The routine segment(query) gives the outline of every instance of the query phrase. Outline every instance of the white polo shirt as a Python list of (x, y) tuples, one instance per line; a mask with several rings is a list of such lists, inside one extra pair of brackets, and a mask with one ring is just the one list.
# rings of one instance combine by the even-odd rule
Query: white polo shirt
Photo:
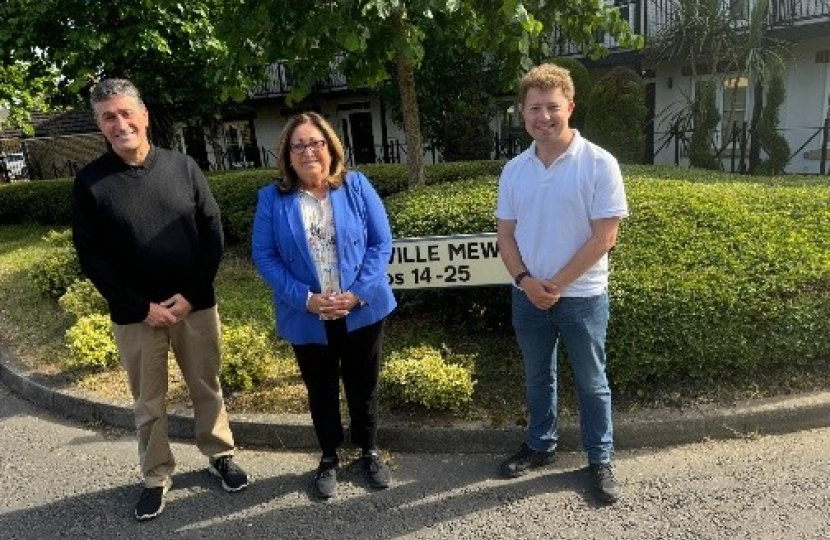
[[(516, 221), (515, 238), (523, 261), (532, 276), (543, 279), (553, 277), (592, 235), (591, 220), (629, 215), (620, 168), (616, 159), (608, 152), (585, 139), (574, 129), (575, 136), (568, 149), (547, 169), (536, 155), (535, 141), (526, 151), (507, 162), (500, 177), (496, 213), (496, 219)], [(578, 297), (594, 296), (606, 291), (608, 280), (608, 258), (607, 254), (563, 291), (563, 296)]]

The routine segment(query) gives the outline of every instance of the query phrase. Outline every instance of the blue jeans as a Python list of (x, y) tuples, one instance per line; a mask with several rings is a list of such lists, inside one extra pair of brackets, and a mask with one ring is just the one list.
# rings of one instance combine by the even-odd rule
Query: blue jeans
[(582, 444), (590, 463), (608, 463), (613, 452), (613, 431), (611, 407), (611, 394), (606, 374), (605, 340), (609, 314), (608, 293), (592, 297), (562, 297), (550, 310), (540, 310), (533, 305), (523, 291), (514, 288), (512, 308), (513, 325), (522, 354), (525, 369), (527, 406), (529, 411), (528, 432), (528, 446), (535, 451), (553, 451), (558, 441), (557, 411), (557, 347), (560, 335), (565, 344), (575, 380), (579, 403)]

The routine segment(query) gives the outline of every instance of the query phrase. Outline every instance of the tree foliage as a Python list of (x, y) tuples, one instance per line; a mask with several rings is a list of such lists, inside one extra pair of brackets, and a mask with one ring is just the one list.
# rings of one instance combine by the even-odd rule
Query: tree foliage
[(407, 156), (410, 167), (410, 186), (423, 185), (421, 131), (416, 76), (425, 58), (427, 36), (450, 31), (472, 51), (509, 53), (516, 74), (531, 66), (531, 51), (545, 48), (553, 24), (561, 25), (573, 42), (585, 44), (587, 53), (596, 56), (602, 52), (594, 40), (595, 31), (608, 31), (620, 37), (623, 43), (636, 44), (630, 30), (615, 9), (595, 0), (404, 0), (331, 0), (317, 3), (312, 11), (306, 4), (285, 0), (246, 0), (238, 4), (239, 16), (227, 22), (238, 41), (260, 43), (270, 61), (284, 60), (289, 63), (293, 77), (292, 99), (300, 99), (311, 91), (314, 83), (329, 74), (333, 59), (338, 58), (337, 70), (347, 75), (350, 87), (365, 85), (373, 87), (390, 78), (396, 79), (400, 91), (402, 116), (407, 138)]
[[(722, 87), (727, 78), (734, 81), (744, 78), (750, 79), (753, 92), (750, 122), (752, 134), (757, 134), (762, 112), (764, 89), (771, 74), (782, 69), (786, 43), (770, 35), (769, 22), (770, 0), (757, 0), (751, 3), (716, 0), (678, 0), (667, 25), (649, 42), (648, 51), (651, 62), (658, 64), (667, 61), (677, 63), (691, 74), (694, 88), (702, 88), (700, 81), (704, 79)], [(693, 95), (682, 95), (679, 103), (673, 105), (667, 115), (669, 123), (674, 126), (687, 126), (700, 123), (694, 116), (700, 113), (702, 100)], [(760, 138), (754, 135), (750, 139), (750, 155), (748, 172), (753, 174), (760, 162)], [(725, 104), (724, 125), (729, 126), (744, 119), (734, 117), (734, 107)], [(725, 137), (714, 149), (715, 159), (719, 159), (732, 143), (731, 138)], [(707, 158), (707, 168), (713, 164)]]
[[(16, 93), (3, 92), (0, 82), (0, 100), (7, 100), (15, 118), (25, 118), (31, 108), (40, 108), (39, 100), (55, 105), (78, 105), (92, 84), (104, 77), (127, 77), (134, 81), (151, 107), (175, 105), (180, 116), (191, 117), (217, 114), (219, 104), (233, 98), (242, 99), (261, 72), (261, 63), (236, 66), (234, 71), (224, 69), (230, 53), (226, 43), (218, 38), (216, 21), (224, 14), (224, 0), (192, 0), (184, 2), (170, 0), (93, 2), (82, 0), (4, 0), (0, 5), (0, 72), (3, 83), (11, 73), (18, 82)], [(253, 48), (243, 43), (234, 46)]]
[(56, 75), (46, 76), (29, 75), (25, 65), (15, 64), (7, 66), (0, 64), (0, 108), (8, 112), (8, 116), (4, 120), (0, 119), (0, 123), (4, 127), (21, 128), (27, 135), (33, 132), (30, 120), (30, 113), (34, 110), (48, 111), (50, 107), (44, 98), (51, 93)]

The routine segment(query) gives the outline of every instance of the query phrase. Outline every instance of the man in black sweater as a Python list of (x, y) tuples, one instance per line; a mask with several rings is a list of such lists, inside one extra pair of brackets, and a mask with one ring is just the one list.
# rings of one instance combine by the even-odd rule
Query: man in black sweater
[(224, 248), (219, 209), (203, 175), (190, 156), (150, 145), (147, 132), (150, 117), (137, 89), (129, 80), (107, 79), (92, 88), (91, 101), (97, 123), (112, 148), (78, 172), (73, 189), (73, 238), (82, 269), (108, 303), (121, 363), (125, 367), (134, 401), (140, 460), (145, 486), (135, 510), (136, 520), (149, 520), (161, 514), (175, 464), (168, 438), (165, 400), (168, 377), (168, 352), (171, 346), (193, 400), (196, 444), (209, 460), (208, 470), (219, 478), (226, 491), (239, 491), (248, 485), (248, 475), (232, 460), (235, 447), (219, 382), (221, 364), (218, 315), (213, 283)]

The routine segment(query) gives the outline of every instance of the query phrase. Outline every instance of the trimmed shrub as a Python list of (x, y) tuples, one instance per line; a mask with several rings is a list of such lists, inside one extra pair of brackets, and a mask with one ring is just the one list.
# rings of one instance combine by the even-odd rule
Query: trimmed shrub
[(82, 274), (78, 258), (71, 240), (71, 229), (60, 232), (50, 231), (45, 238), (49, 246), (47, 254), (33, 264), (29, 271), (30, 278), (40, 293), (56, 300), (60, 298), (71, 285), (82, 278)]
[(442, 137), (443, 143), (442, 154), (445, 162), (455, 162), (471, 160), (485, 160), (490, 158), (494, 140), (485, 111), (478, 107), (458, 102), (452, 110), (447, 111), (444, 117), (442, 127)]
[(395, 404), (418, 404), (430, 409), (445, 410), (456, 410), (471, 402), (474, 384), (470, 370), (463, 366), (445, 363), (439, 350), (429, 346), (421, 346), (401, 350), (393, 353), (385, 363), (380, 378), (380, 389), (384, 398)]
[(445, 184), (428, 186), (424, 188), (391, 196), (384, 201), (388, 212), (394, 238), (478, 233), (495, 231), (495, 220), (494, 213), (497, 191), (497, 179), (493, 176), (481, 176)]
[(693, 109), (693, 130), (688, 151), (690, 167), (712, 170), (722, 170), (721, 162), (715, 157), (713, 148), (712, 135), (717, 128), (721, 118), (716, 102), (716, 90), (715, 81), (711, 78), (705, 80), (698, 84)]
[(218, 174), (213, 174), (208, 177), (212, 192), (221, 210), (224, 236), (226, 244), (247, 246), (250, 242), (254, 215), (256, 208), (258, 190), (266, 185), (277, 177), (277, 172), (273, 169), (258, 169)]
[(591, 105), (590, 98), (594, 84), (589, 72), (585, 66), (577, 59), (570, 57), (557, 57), (549, 61), (568, 70), (574, 83), (575, 90), (575, 94), (574, 98), (575, 108), (569, 122), (570, 126), (580, 130), (584, 129), (586, 116)]
[[(402, 193), (387, 198), (385, 202), (394, 238), (472, 234), (495, 231), (495, 219), (493, 214), (496, 202), (497, 180), (492, 176), (485, 176), (448, 184), (436, 185), (410, 192)], [(400, 313), (411, 313), (428, 314), (448, 325), (462, 325), (479, 330), (497, 328), (509, 325), (509, 288), (502, 287), (486, 287), (401, 291), (397, 293)]]
[[(609, 371), (617, 389), (628, 390), (655, 388), (671, 383), (700, 384), (726, 374), (740, 378), (800, 362), (815, 362), (830, 355), (830, 192), (824, 180), (810, 177), (750, 177), (665, 167), (627, 166), (623, 169), (632, 216), (623, 222), (617, 246), (610, 254), (612, 274), (610, 285), (612, 317), (608, 332)], [(447, 185), (433, 186), (389, 197), (386, 201), (395, 238), (489, 232), (494, 230), (493, 210), (496, 199), (496, 178), (483, 177)], [(454, 325), (476, 325), (510, 331), (509, 287), (398, 291), (400, 314), (432, 317)]]
[(67, 313), (73, 316), (76, 320), (86, 316), (95, 314), (108, 315), (108, 306), (105, 300), (98, 291), (90, 280), (86, 279), (82, 279), (75, 282), (69, 286), (64, 294), (59, 298), (58, 302), (61, 308)]
[(645, 138), (644, 129), (648, 113), (645, 101), (645, 91), (642, 79), (636, 72), (626, 66), (619, 66), (613, 69), (596, 83), (590, 95), (584, 130), (586, 137), (612, 154), (622, 163), (642, 163), (645, 150)]
[[(466, 180), (484, 175), (498, 175), (506, 162), (502, 160), (478, 160), (480, 161), (448, 162), (431, 164), (424, 167), (425, 184), (430, 185)], [(358, 167), (367, 177), (378, 192), (383, 197), (408, 191), (408, 172), (405, 164), (365, 164)]]
[(609, 256), (613, 273), (610, 285), (613, 314), (609, 328), (609, 369), (615, 383), (624, 389), (653, 388), (661, 385), (699, 383), (728, 377), (752, 377), (757, 373), (814, 362), (830, 356), (830, 188), (772, 187), (747, 182), (717, 183), (730, 175), (712, 174), (697, 183), (636, 178), (626, 181), (632, 216), (623, 222), (617, 247)]
[(222, 357), (222, 365), (220, 375), (220, 381), (225, 388), (231, 391), (247, 391), (252, 389), (266, 378), (269, 364), (273, 361), (268, 337), (249, 325), (223, 327), (221, 343)]
[[(241, 171), (217, 172), (208, 173), (207, 178), (221, 211), (226, 244), (248, 246), (250, 240), (258, 190), (273, 180), (277, 174), (274, 169), (250, 169)], [(27, 223), (33, 222), (69, 226), (71, 222), (71, 180), (56, 180), (5, 185), (0, 190), (0, 224)], [(434, 184), (464, 180), (485, 175), (498, 175), (505, 162), (493, 159), (467, 162), (439, 163), (424, 166), (426, 184)], [(409, 190), (406, 164), (368, 164), (359, 167), (366, 175), (382, 197)]]
[(99, 314), (93, 314), (82, 317), (66, 331), (66, 341), (70, 354), (66, 361), (66, 367), (75, 370), (84, 370), (99, 371), (119, 366), (119, 357), (118, 352), (111, 329), (111, 322), (108, 316)]
[(757, 173), (761, 174), (778, 175), (784, 173), (784, 168), (790, 160), (791, 149), (787, 140), (778, 130), (780, 122), (779, 111), (785, 100), (786, 91), (783, 76), (778, 71), (770, 75), (766, 99), (758, 125), (758, 134), (760, 145), (768, 154), (768, 158), (759, 165)]
[(0, 190), (0, 224), (38, 223), (44, 225), (69, 225), (71, 221), (71, 199), (72, 181), (67, 179), (59, 179), (16, 183), (3, 186)]

